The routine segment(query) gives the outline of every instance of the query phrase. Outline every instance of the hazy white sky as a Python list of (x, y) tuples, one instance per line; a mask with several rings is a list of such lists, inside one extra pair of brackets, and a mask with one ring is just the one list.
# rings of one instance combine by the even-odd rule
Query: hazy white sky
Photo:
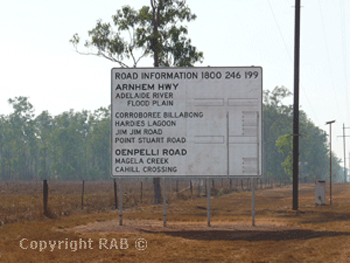
[[(110, 69), (119, 66), (99, 57), (78, 55), (68, 41), (76, 32), (84, 39), (88, 31), (94, 27), (98, 18), (109, 23), (116, 10), (127, 4), (137, 9), (144, 5), (149, 5), (149, 0), (63, 0), (59, 1), (41, 0), (0, 0), (0, 115), (12, 112), (7, 100), (16, 96), (28, 96), (38, 114), (47, 109), (53, 116), (74, 108), (77, 112), (83, 109), (92, 110), (110, 105)], [(263, 88), (271, 90), (276, 86), (284, 85), (293, 92), (294, 20), (294, 0), (187, 0), (188, 5), (197, 16), (196, 20), (188, 24), (189, 34), (193, 44), (204, 53), (204, 63), (197, 66), (263, 66)], [(324, 122), (336, 119), (333, 129), (333, 148), (339, 158), (343, 158), (343, 140), (336, 135), (342, 135), (342, 124), (350, 128), (350, 73), (350, 2), (346, 0), (302, 0), (301, 21), (301, 78), (300, 105), (314, 123), (329, 133), (329, 128)], [(152, 61), (146, 58), (139, 66), (152, 66)], [(292, 104), (292, 97), (284, 103)], [(350, 143), (347, 143), (347, 152), (350, 152)]]

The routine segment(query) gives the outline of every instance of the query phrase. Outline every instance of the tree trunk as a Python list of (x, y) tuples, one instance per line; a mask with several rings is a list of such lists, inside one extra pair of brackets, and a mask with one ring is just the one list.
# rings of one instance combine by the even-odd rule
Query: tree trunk
[[(159, 67), (159, 57), (160, 53), (159, 48), (159, 43), (158, 28), (160, 21), (160, 11), (162, 7), (162, 1), (159, 1), (158, 7), (154, 0), (150, 0), (151, 3), (153, 14), (152, 20), (153, 24), (153, 36), (152, 43), (153, 47), (152, 48), (154, 52), (154, 67)], [(155, 201), (156, 205), (161, 203), (161, 193), (160, 178), (153, 178)]]
[(193, 187), (192, 180), (190, 180), (190, 187), (191, 197), (193, 194)]
[(154, 189), (155, 199), (155, 203), (157, 204), (161, 204), (161, 192), (160, 179), (158, 176), (157, 178), (153, 178)]
[(159, 37), (159, 33), (158, 29), (160, 22), (160, 12), (162, 8), (163, 2), (161, 1), (159, 1), (158, 6), (154, 0), (150, 0), (151, 4), (153, 13), (152, 15), (153, 31), (152, 48), (154, 52), (153, 53), (154, 63), (154, 67), (159, 67), (159, 60), (160, 52), (159, 48), (160, 44), (159, 42), (161, 41)]

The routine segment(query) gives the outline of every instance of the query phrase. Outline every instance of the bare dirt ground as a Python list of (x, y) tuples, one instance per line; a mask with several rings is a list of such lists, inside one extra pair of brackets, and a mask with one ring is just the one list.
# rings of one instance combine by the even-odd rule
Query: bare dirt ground
[[(350, 262), (350, 184), (333, 184), (333, 205), (329, 206), (328, 196), (326, 206), (315, 206), (314, 184), (301, 185), (299, 201), (300, 213), (295, 213), (292, 209), (292, 187), (287, 187), (278, 189), (258, 190), (256, 194), (256, 226), (252, 226), (251, 209), (251, 192), (234, 193), (215, 197), (211, 199), (212, 209), (211, 227), (207, 226), (206, 198), (199, 198), (175, 202), (168, 205), (168, 218), (167, 227), (163, 227), (162, 205), (145, 205), (124, 210), (123, 226), (119, 226), (118, 211), (111, 212), (103, 216), (83, 215), (52, 220), (46, 219), (40, 222), (16, 223), (0, 227), (0, 262), (173, 262), (344, 262)], [(40, 240), (42, 245), (50, 240), (62, 242), (60, 250), (56, 247), (50, 251), (50, 246), (40, 251)]]

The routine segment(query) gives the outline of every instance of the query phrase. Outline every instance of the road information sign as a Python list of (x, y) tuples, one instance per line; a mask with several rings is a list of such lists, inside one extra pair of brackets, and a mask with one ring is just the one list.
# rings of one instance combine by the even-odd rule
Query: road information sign
[(262, 129), (262, 67), (220, 67), (216, 68), (206, 67), (194, 68), (114, 68), (111, 75), (112, 133), (112, 177), (232, 177), (255, 177), (261, 175)]

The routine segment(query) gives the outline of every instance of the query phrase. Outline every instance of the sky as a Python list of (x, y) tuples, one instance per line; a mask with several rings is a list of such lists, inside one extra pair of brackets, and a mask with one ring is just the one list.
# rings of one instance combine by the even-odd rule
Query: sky
[[(93, 111), (101, 107), (107, 107), (110, 103), (110, 80), (111, 68), (120, 66), (100, 57), (79, 55), (69, 41), (76, 32), (84, 41), (87, 37), (87, 31), (95, 26), (98, 19), (108, 22), (112, 22), (111, 16), (123, 6), (128, 5), (136, 9), (149, 4), (149, 0), (63, 0), (59, 1), (41, 0), (0, 0), (0, 114), (10, 114), (12, 110), (7, 99), (25, 95), (33, 105), (37, 115), (46, 110), (54, 116), (71, 109), (76, 111), (87, 110)], [(204, 62), (195, 66), (261, 66), (263, 70), (263, 90), (272, 90), (277, 86), (284, 86), (293, 92), (294, 86), (294, 26), (295, 0), (187, 0), (187, 4), (197, 16), (196, 20), (186, 24), (193, 45), (204, 53)], [(344, 159), (343, 144), (343, 125), (350, 127), (350, 0), (302, 0), (301, 17), (300, 90), (300, 109), (306, 112), (310, 120), (319, 127), (329, 133), (327, 121), (336, 120), (332, 127), (332, 149), (340, 159)], [(137, 66), (152, 67), (152, 59), (144, 59)], [(284, 100), (284, 104), (293, 104), (293, 97)], [(347, 156), (350, 151), (350, 138), (347, 139)], [(350, 135), (350, 129), (344, 131)]]

